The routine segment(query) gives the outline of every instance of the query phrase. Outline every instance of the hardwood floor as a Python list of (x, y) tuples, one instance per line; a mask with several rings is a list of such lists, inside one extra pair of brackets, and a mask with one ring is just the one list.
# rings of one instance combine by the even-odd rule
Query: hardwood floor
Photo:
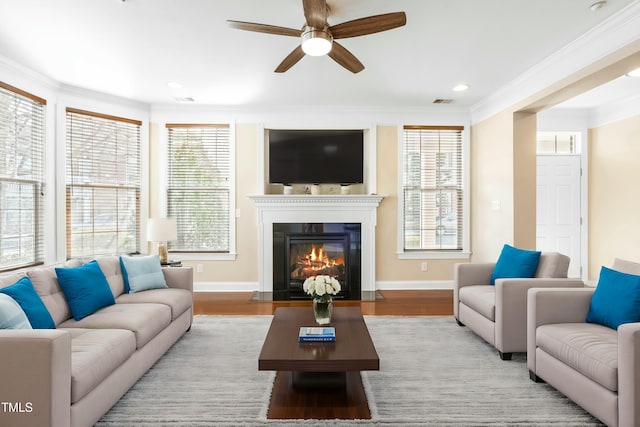
[[(382, 298), (374, 301), (334, 301), (335, 306), (360, 306), (363, 315), (453, 315), (453, 290), (387, 290), (379, 292)], [(194, 292), (194, 314), (225, 315), (258, 315), (273, 314), (277, 307), (304, 306), (311, 306), (311, 300), (295, 301), (258, 301), (254, 299), (254, 292)]]

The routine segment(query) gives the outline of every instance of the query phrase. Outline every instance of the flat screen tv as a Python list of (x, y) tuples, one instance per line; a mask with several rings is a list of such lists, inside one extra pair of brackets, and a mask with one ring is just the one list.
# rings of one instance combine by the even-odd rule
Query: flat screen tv
[(364, 130), (291, 130), (269, 129), (268, 135), (269, 182), (284, 184), (350, 184), (363, 183), (364, 141)]

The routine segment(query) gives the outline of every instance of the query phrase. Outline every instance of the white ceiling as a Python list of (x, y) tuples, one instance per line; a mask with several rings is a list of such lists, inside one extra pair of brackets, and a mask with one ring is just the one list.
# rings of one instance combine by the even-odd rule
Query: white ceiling
[[(227, 19), (299, 28), (305, 23), (301, 0), (4, 0), (0, 4), (0, 56), (40, 73), (60, 83), (154, 104), (172, 104), (177, 97), (192, 97), (197, 104), (224, 106), (343, 106), (377, 108), (424, 108), (437, 98), (454, 99), (453, 105), (468, 109), (530, 68), (631, 4), (635, 0), (609, 0), (606, 6), (594, 12), (589, 7), (595, 0), (330, 0), (330, 25), (366, 16), (404, 10), (407, 15), (407, 26), (389, 31), (340, 41), (366, 66), (359, 74), (351, 74), (327, 57), (305, 57), (286, 73), (278, 74), (272, 71), (300, 42), (296, 38), (235, 30), (228, 27)], [(464, 93), (453, 92), (451, 87), (464, 81), (472, 87)], [(169, 81), (183, 84), (181, 89), (168, 88)]]

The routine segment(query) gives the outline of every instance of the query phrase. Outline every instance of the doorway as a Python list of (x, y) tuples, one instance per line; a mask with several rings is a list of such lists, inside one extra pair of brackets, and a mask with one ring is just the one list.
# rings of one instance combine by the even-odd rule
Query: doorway
[(538, 138), (537, 173), (537, 183), (536, 242), (537, 250), (544, 251), (555, 251), (569, 256), (571, 260), (567, 277), (582, 278), (581, 212), (581, 159), (579, 143), (575, 134), (554, 134), (551, 138), (539, 132)]

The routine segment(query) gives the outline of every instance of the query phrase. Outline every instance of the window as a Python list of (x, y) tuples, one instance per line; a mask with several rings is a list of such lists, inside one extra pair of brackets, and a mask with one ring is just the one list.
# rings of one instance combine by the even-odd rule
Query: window
[(67, 108), (66, 117), (67, 136), (66, 145), (66, 220), (67, 254), (68, 258), (135, 252), (139, 250), (141, 165), (140, 152), (140, 131), (142, 123), (138, 121)]
[(537, 154), (568, 155), (581, 153), (580, 146), (580, 133), (576, 132), (537, 132)]
[(463, 126), (405, 126), (403, 130), (401, 207), (403, 212), (401, 228), (403, 233), (401, 252), (422, 251), (462, 251), (464, 247), (463, 219), (464, 203), (463, 185), (464, 181), (463, 160)]
[(231, 249), (230, 241), (231, 179), (231, 153), (230, 130), (228, 125), (204, 124), (167, 124), (168, 136), (168, 166), (167, 215), (176, 219), (178, 231), (178, 240), (169, 243), (169, 249), (174, 252), (206, 252), (229, 253)]
[(8, 85), (0, 82), (0, 169), (0, 271), (44, 263), (44, 238), (43, 233), (44, 203), (44, 188), (43, 176), (44, 168), (45, 100)]

